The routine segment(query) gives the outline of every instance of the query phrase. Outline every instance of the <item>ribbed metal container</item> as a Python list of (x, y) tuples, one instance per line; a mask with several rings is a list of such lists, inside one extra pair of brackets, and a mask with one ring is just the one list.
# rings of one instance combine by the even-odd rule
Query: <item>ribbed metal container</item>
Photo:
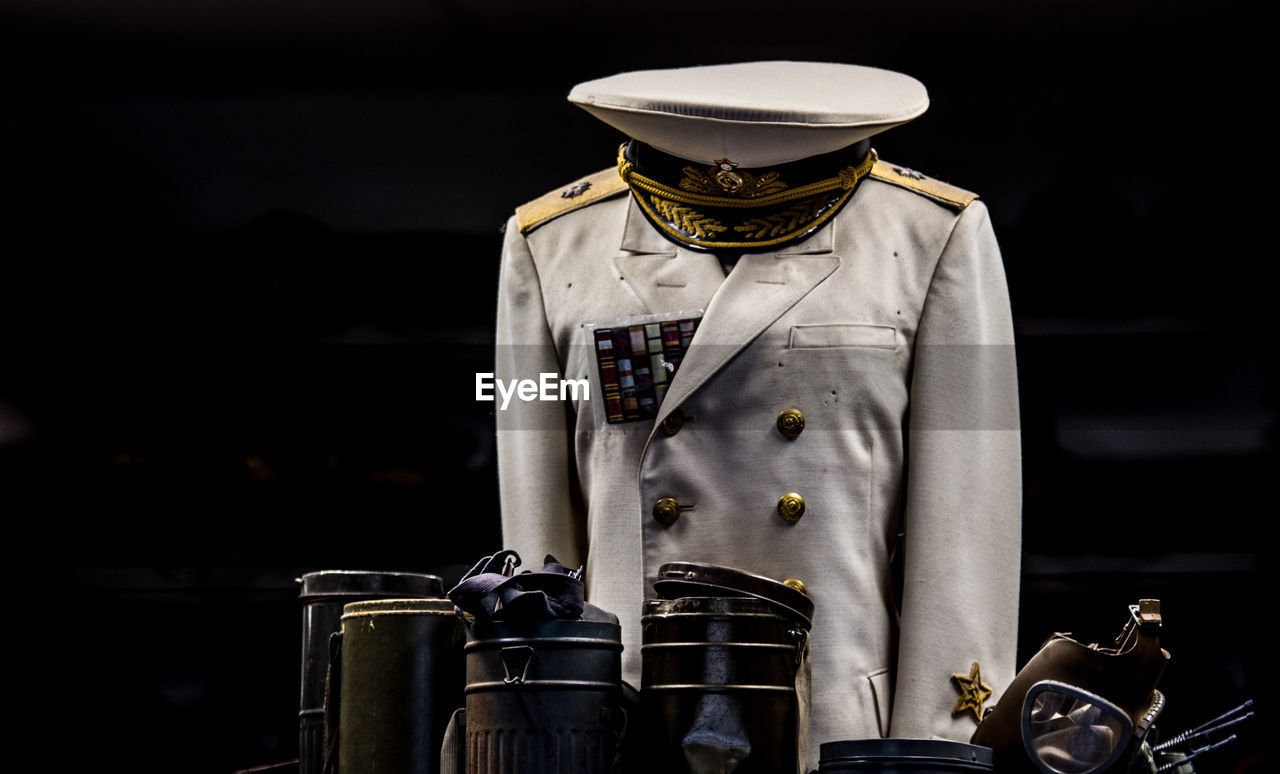
[(306, 573), (299, 578), (302, 609), (302, 642), (299, 726), (299, 774), (321, 774), (324, 762), (324, 711), (325, 681), (329, 666), (329, 638), (340, 630), (343, 608), (347, 603), (388, 598), (444, 598), (442, 579), (436, 575), (397, 572), (328, 570)]
[(438, 774), (443, 733), (453, 710), (462, 705), (463, 648), (466, 628), (449, 599), (393, 599), (350, 603), (343, 609), (342, 626), (338, 761), (340, 774)]
[(806, 650), (807, 633), (797, 620), (766, 600), (744, 597), (685, 597), (644, 602), (642, 621), (642, 682), (641, 691), (644, 770), (671, 773), (734, 772), (738, 774), (788, 774), (801, 768), (799, 739), (809, 731), (803, 725), (796, 677)]
[(618, 759), (619, 740), (624, 724), (618, 704), (621, 690), (621, 630), (617, 624), (581, 621), (550, 621), (519, 624), (499, 622), (478, 623), (472, 627), (466, 647), (466, 715), (465, 770), (468, 774), (605, 774), (613, 771)]

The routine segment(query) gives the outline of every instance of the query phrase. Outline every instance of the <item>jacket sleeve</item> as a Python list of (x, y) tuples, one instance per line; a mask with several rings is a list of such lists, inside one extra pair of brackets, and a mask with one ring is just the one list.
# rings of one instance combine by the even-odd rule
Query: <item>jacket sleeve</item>
[[(501, 395), (495, 395), (501, 521), (504, 547), (518, 551), (527, 568), (540, 568), (544, 555), (551, 554), (567, 567), (585, 562), (585, 531), (574, 496), (571, 433), (565, 402), (510, 399), (503, 409)], [(496, 332), (495, 378), (506, 385), (522, 379), (538, 380), (541, 373), (563, 374), (549, 325), (537, 270), (530, 249), (513, 218), (507, 225), (500, 272)]]
[(905, 556), (899, 645), (891, 736), (968, 740), (976, 726), (975, 710), (956, 711), (960, 684), (952, 675), (969, 676), (976, 662), (983, 682), (993, 690), (982, 706), (991, 707), (1014, 675), (1021, 561), (1021, 458), (1017, 385), (1011, 314), (1001, 258), (985, 207), (977, 201), (963, 211), (936, 265), (917, 331), (911, 389), (906, 477)]

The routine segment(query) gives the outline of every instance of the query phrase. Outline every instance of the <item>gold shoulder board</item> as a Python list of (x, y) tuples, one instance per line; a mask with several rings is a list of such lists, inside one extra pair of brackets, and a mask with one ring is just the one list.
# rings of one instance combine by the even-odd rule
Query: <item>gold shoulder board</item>
[(916, 171), (878, 159), (870, 173), (870, 176), (898, 186), (910, 189), (946, 206), (956, 209), (963, 209), (978, 198), (977, 194), (965, 190), (928, 177)]
[(518, 227), (522, 233), (526, 233), (553, 218), (627, 189), (626, 183), (620, 178), (616, 165), (596, 173), (565, 187), (550, 192), (518, 207), (515, 212)]

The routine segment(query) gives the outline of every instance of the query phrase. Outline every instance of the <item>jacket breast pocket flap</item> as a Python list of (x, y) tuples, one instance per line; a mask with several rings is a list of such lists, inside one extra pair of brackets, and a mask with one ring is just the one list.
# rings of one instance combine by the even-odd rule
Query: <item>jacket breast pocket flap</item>
[(896, 349), (896, 329), (890, 326), (855, 323), (833, 323), (831, 324), (801, 324), (792, 326), (788, 345), (788, 349), (803, 349), (851, 347), (885, 349)]

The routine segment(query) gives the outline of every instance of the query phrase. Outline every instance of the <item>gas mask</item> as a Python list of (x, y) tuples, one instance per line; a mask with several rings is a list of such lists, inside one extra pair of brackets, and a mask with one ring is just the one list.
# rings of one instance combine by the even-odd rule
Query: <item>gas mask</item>
[(1015, 677), (998, 704), (983, 718), (970, 743), (993, 748), (997, 773), (1094, 774), (1127, 772), (1164, 705), (1164, 696), (1155, 688), (1171, 656), (1159, 646), (1161, 619), (1159, 600), (1143, 600), (1129, 608), (1131, 616), (1112, 647), (1083, 644), (1062, 633), (1052, 637)]

